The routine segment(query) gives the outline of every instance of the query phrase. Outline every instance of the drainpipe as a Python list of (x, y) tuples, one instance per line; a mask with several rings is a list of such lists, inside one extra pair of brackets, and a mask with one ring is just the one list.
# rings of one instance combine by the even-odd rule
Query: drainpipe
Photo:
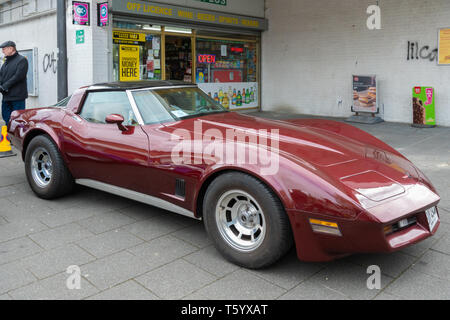
[(58, 57), (57, 80), (57, 90), (58, 102), (68, 96), (68, 79), (67, 56), (67, 46), (66, 23), (66, 0), (57, 0), (57, 37)]

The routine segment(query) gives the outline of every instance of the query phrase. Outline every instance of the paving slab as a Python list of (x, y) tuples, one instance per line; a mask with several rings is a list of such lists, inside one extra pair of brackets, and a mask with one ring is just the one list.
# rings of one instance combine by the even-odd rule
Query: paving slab
[(0, 265), (14, 261), (29, 256), (30, 256), (41, 252), (45, 250), (37, 244), (37, 243), (33, 241), (28, 237), (24, 237), (0, 243)]
[(120, 227), (134, 223), (136, 220), (128, 216), (117, 211), (109, 211), (107, 212), (103, 212), (92, 217), (82, 220), (78, 221), (77, 223), (90, 231), (95, 234), (99, 234), (116, 229)]
[(189, 255), (184, 257), (185, 260), (210, 273), (218, 277), (222, 277), (235, 271), (241, 268), (229, 262), (228, 262), (212, 245), (197, 251)]
[(91, 217), (95, 215), (97, 211), (85, 209), (80, 207), (72, 207), (67, 209), (49, 212), (49, 213), (39, 218), (45, 224), (51, 228), (53, 228), (64, 225), (74, 222), (80, 221)]
[(210, 297), (210, 299), (225, 300), (231, 299), (236, 300), (269, 300), (276, 299), (288, 291), (267, 281), (243, 269), (239, 269), (228, 275), (197, 291), (200, 295)]
[(431, 250), (424, 254), (424, 255), (419, 261), (412, 266), (412, 269), (429, 275), (435, 277), (445, 280), (450, 284), (450, 255), (445, 254)]
[(280, 262), (268, 268), (261, 270), (250, 270), (248, 271), (274, 284), (287, 290), (290, 290), (302, 282), (311, 277), (326, 267), (326, 264), (322, 263), (312, 263), (302, 262), (298, 260), (295, 250), (292, 250), (288, 255), (283, 258)]
[(84, 278), (82, 277), (80, 281), (80, 289), (69, 289), (67, 286), (67, 281), (70, 276), (70, 274), (64, 272), (48, 278), (33, 283), (18, 289), (9, 292), (9, 295), (15, 300), (79, 300), (95, 294), (98, 290)]
[(126, 251), (122, 251), (87, 264), (81, 267), (82, 275), (86, 278), (97, 288), (102, 291), (113, 287), (119, 284), (135, 278), (149, 271), (150, 268), (144, 260)]
[(176, 261), (150, 272), (140, 277), (136, 278), (137, 281), (163, 299), (180, 299), (189, 294), (213, 282), (218, 278), (206, 272), (183, 260), (178, 260)]
[(0, 243), (3, 242), (23, 237), (27, 235), (32, 235), (40, 232), (44, 230), (48, 229), (48, 227), (36, 219), (25, 219), (25, 220), (13, 222), (6, 224), (0, 225)]
[(204, 225), (202, 221), (194, 221), (195, 224), (189, 227), (184, 228), (172, 233), (172, 235), (189, 243), (199, 248), (204, 248), (212, 244), (212, 242), (209, 238), (205, 229)]
[[(23, 163), (19, 157), (0, 159), (0, 299), (196, 299), (248, 299), (252, 300), (283, 299), (369, 299), (384, 300), (411, 299), (450, 299), (450, 138), (450, 128), (439, 127), (429, 130), (413, 128), (409, 124), (383, 123), (378, 125), (353, 124), (396, 148), (411, 160), (431, 179), (441, 196), (439, 207), (441, 226), (435, 236), (393, 254), (371, 254), (355, 255), (335, 262), (319, 263), (307, 263), (298, 261), (294, 250), (275, 265), (262, 270), (246, 270), (226, 261), (213, 246), (204, 229), (202, 222), (184, 217), (141, 203), (78, 185), (72, 194), (52, 201), (40, 199), (33, 193), (26, 180)], [(69, 275), (64, 270), (70, 265), (79, 265), (83, 276), (81, 292), (68, 290), (65, 283)], [(366, 285), (368, 265), (379, 265), (382, 273), (382, 290), (369, 290)], [(309, 116), (289, 114), (258, 112), (253, 115), (276, 119), (304, 118)]]
[(165, 213), (165, 211), (159, 209), (153, 206), (137, 202), (136, 203), (129, 207), (120, 209), (116, 209), (121, 213), (124, 214), (137, 221), (140, 221), (152, 218), (161, 215)]
[(348, 298), (358, 300), (367, 300), (372, 299), (386, 286), (395, 279), (386, 275), (381, 274), (381, 285), (380, 289), (369, 289), (367, 285), (367, 281), (372, 274), (368, 274), (368, 268), (352, 264), (349, 262), (344, 260), (340, 260), (328, 264), (326, 268), (309, 279), (308, 278), (307, 283), (311, 283), (315, 285), (327, 288)]
[(75, 223), (64, 225), (56, 228), (50, 229), (37, 233), (30, 235), (29, 237), (38, 244), (45, 249), (51, 249), (67, 245), (67, 244), (75, 242), (88, 237), (93, 236), (93, 233)]
[(17, 262), (6, 264), (0, 266), (0, 294), (4, 294), (10, 291), (23, 286), (27, 285), (36, 281), (37, 279), (33, 274), (24, 268), (21, 264)]
[(160, 300), (157, 296), (147, 289), (133, 280), (130, 280), (109, 289), (103, 291), (88, 298), (87, 300)]
[(395, 252), (397, 253), (385, 254), (361, 254), (352, 256), (346, 260), (366, 268), (372, 265), (375, 265), (380, 267), (382, 273), (393, 278), (397, 277), (412, 265), (417, 259), (416, 257), (406, 254), (402, 252)]
[(123, 227), (123, 229), (129, 232), (146, 241), (148, 241), (162, 236), (167, 235), (177, 230), (183, 229), (185, 227), (174, 220), (174, 219), (167, 215), (160, 215), (152, 218), (137, 222), (133, 224)]
[(132, 234), (124, 230), (117, 229), (87, 238), (77, 242), (78, 245), (97, 258), (101, 258), (124, 250), (130, 248), (134, 247), (142, 243), (143, 241)]
[(139, 245), (127, 250), (129, 252), (145, 260), (145, 261), (151, 270), (185, 256), (197, 250), (197, 248), (181, 240), (169, 235), (170, 236), (164, 236)]
[(69, 243), (69, 245), (45, 251), (45, 252), (28, 257), (21, 260), (21, 264), (28, 270), (32, 272), (35, 276), (41, 279), (66, 271), (69, 266), (76, 265), (81, 266), (97, 259), (96, 258), (82, 249), (75, 245)]
[(350, 298), (343, 293), (339, 291), (321, 284), (307, 281), (300, 284), (285, 294), (278, 298), (278, 300), (350, 300)]
[(409, 269), (386, 288), (384, 292), (400, 297), (404, 300), (450, 300), (450, 281), (449, 281), (423, 273), (414, 269)]

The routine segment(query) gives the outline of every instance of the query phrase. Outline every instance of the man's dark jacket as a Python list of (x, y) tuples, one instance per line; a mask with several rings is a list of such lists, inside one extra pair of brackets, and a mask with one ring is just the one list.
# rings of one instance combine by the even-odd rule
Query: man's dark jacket
[(7, 57), (5, 62), (0, 70), (0, 84), (5, 91), (3, 94), (3, 101), (20, 101), (24, 100), (28, 98), (27, 84), (28, 60), (16, 52), (14, 55)]

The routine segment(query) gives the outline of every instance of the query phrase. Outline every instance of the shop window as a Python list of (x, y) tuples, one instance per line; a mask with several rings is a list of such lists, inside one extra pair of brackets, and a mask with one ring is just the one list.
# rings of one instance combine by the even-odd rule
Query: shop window
[(258, 99), (257, 60), (257, 46), (256, 42), (235, 41), (229, 40), (201, 39), (197, 39), (196, 57), (197, 61), (196, 74), (196, 81), (200, 88), (206, 92), (215, 100), (228, 109), (253, 108), (259, 105)]
[(166, 52), (166, 80), (177, 80), (189, 82), (192, 82), (192, 53), (191, 38), (189, 37), (166, 36)]
[[(136, 38), (143, 41), (127, 44), (125, 40), (115, 40), (113, 47), (113, 54), (114, 72), (113, 77), (115, 81), (153, 80), (162, 80), (161, 63), (161, 35), (156, 35), (137, 33), (130, 33)], [(132, 61), (132, 65), (136, 63), (135, 70), (130, 77), (128, 77), (129, 73), (123, 71), (130, 63), (124, 63), (125, 59), (127, 61)], [(135, 58), (133, 63), (133, 53), (129, 56), (120, 50), (122, 46), (130, 46), (134, 48), (134, 52)]]
[(161, 61), (161, 37), (158, 35), (146, 35), (146, 43), (144, 48), (143, 57), (143, 69), (144, 67), (142, 79), (147, 80), (162, 80), (162, 74), (161, 70), (162, 66)]
[[(259, 46), (258, 37), (250, 35), (212, 32), (205, 30), (194, 30), (186, 28), (132, 23), (121, 21), (115, 21), (113, 35), (113, 53), (114, 71), (113, 78), (117, 81), (158, 80), (176, 80), (197, 83), (199, 87), (213, 99), (227, 109), (246, 109), (259, 107), (259, 80), (258, 69), (259, 63), (258, 50)], [(135, 70), (125, 69), (130, 66), (136, 65)], [(123, 46), (134, 46), (134, 48), (123, 48)]]

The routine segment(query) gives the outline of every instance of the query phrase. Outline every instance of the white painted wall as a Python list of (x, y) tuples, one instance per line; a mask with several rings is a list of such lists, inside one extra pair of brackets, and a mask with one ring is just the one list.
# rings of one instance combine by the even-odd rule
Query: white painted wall
[[(450, 67), (441, 66), (424, 59), (407, 61), (407, 41), (418, 41), (421, 47), (427, 45), (432, 49), (437, 48), (438, 28), (450, 27), (450, 0), (379, 0), (382, 17), (382, 30), (369, 31), (366, 25), (367, 17), (366, 10), (369, 5), (376, 4), (374, 0), (347, 0), (343, 1), (331, 0), (266, 0), (266, 17), (269, 21), (269, 30), (262, 34), (262, 95), (264, 111), (285, 111), (316, 115), (337, 116), (351, 116), (350, 106), (352, 101), (351, 74), (377, 74), (380, 82), (380, 101), (384, 106), (384, 118), (388, 121), (411, 123), (412, 119), (411, 95), (413, 86), (434, 86), (437, 93), (436, 99), (437, 109), (436, 117), (439, 125), (450, 126)], [(338, 106), (337, 99), (343, 99), (343, 104)]]
[(0, 26), (0, 37), (1, 41), (11, 40), (15, 42), (19, 51), (27, 49), (38, 48), (38, 59), (37, 63), (38, 69), (38, 84), (39, 95), (36, 97), (29, 97), (27, 101), (27, 108), (37, 107), (50, 105), (55, 103), (57, 99), (57, 76), (50, 67), (45, 73), (43, 63), (44, 57), (47, 53), (51, 56), (53, 52), (55, 59), (57, 54), (56, 15), (54, 11), (46, 15), (27, 20)]
[[(81, 26), (72, 24), (73, 19), (72, 14), (72, 1), (68, 2), (67, 13), (67, 40), (68, 62), (68, 90), (70, 94), (80, 87), (101, 82), (106, 82), (111, 80), (112, 68), (111, 47), (112, 49), (112, 23), (107, 27), (97, 27), (97, 3), (106, 2), (103, 0), (84, 0), (91, 3), (90, 7), (92, 11), (91, 16), (91, 26)], [(76, 30), (85, 30), (85, 42), (82, 44), (76, 44)]]

